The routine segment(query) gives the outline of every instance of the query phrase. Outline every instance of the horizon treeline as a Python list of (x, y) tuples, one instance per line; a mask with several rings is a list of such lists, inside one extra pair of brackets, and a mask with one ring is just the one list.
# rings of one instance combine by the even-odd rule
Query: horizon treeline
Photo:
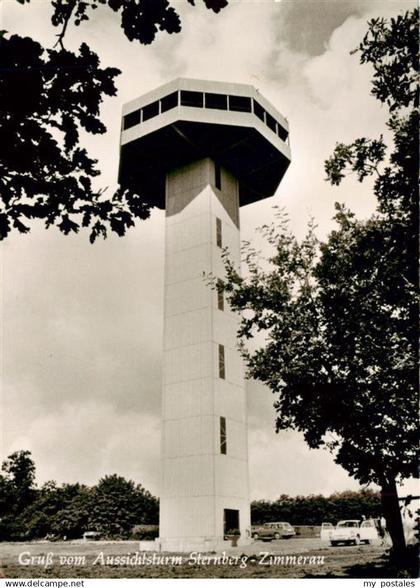
[[(15, 541), (47, 538), (74, 539), (81, 538), (86, 531), (95, 531), (106, 539), (153, 538), (157, 535), (159, 519), (159, 500), (141, 485), (116, 474), (104, 476), (93, 486), (77, 483), (58, 484), (54, 481), (48, 481), (38, 487), (36, 483), (36, 467), (30, 451), (21, 450), (12, 454), (3, 462), (0, 477), (0, 541)], [(280, 495), (276, 501), (256, 500), (251, 503), (251, 518), (253, 526), (267, 522), (286, 521), (293, 525), (319, 525), (323, 522), (336, 523), (339, 519), (381, 517), (380, 493), (370, 490), (363, 490), (359, 492), (351, 491), (337, 492), (328, 497), (322, 495), (296, 496)]]

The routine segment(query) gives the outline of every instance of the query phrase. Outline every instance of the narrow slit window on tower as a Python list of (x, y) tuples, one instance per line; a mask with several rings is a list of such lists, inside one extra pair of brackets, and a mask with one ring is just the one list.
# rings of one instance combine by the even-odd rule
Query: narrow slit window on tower
[(221, 190), (221, 168), (219, 164), (217, 163), (215, 163), (215, 185), (217, 189)]
[(220, 453), (226, 455), (227, 453), (227, 443), (226, 424), (226, 418), (224, 417), (220, 417)]
[(219, 248), (222, 248), (222, 225), (221, 220), (220, 218), (216, 218), (216, 243)]
[(223, 345), (219, 344), (218, 348), (219, 362), (219, 376), (221, 379), (225, 379), (226, 375), (225, 364), (225, 349)]
[(224, 311), (224, 295), (222, 283), (223, 285), (223, 283), (221, 279), (217, 280), (217, 298), (218, 308), (219, 310)]
[(184, 106), (198, 107), (202, 108), (204, 105), (204, 96), (202, 92), (190, 91), (181, 91), (181, 105)]
[(140, 109), (137, 110), (132, 112), (124, 116), (123, 121), (123, 129), (126, 130), (140, 123), (141, 113)]

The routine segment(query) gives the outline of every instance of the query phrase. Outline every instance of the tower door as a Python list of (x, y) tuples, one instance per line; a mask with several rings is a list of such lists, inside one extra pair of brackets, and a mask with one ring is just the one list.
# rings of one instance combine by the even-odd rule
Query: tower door
[(239, 521), (239, 510), (229, 509), (224, 509), (224, 535), (228, 534), (229, 531), (238, 530), (240, 529)]

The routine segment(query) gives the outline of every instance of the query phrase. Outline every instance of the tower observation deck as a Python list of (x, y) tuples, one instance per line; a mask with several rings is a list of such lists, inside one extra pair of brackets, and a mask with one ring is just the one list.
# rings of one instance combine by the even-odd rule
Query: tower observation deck
[(203, 277), (203, 272), (224, 278), (223, 249), (228, 248), (231, 259), (240, 266), (239, 207), (273, 195), (290, 163), (290, 152), (287, 121), (254, 87), (246, 85), (204, 81), (179, 78), (125, 105), (123, 111), (119, 179), (122, 187), (130, 187), (152, 204), (166, 211), (164, 314), (164, 363), (163, 367), (160, 520), (159, 542), (162, 550), (188, 551), (192, 549), (210, 550), (224, 547), (224, 538), (229, 531), (239, 530), (242, 544), (250, 541), (250, 513), (249, 502), (246, 398), (242, 363), (236, 344), (238, 318), (230, 309), (222, 294), (210, 289)]

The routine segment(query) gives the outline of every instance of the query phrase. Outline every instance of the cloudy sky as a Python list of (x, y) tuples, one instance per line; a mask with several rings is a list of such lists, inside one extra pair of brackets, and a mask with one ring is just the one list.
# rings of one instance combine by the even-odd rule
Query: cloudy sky
[[(133, 479), (158, 495), (159, 481), (159, 424), (162, 347), (164, 213), (158, 210), (123, 238), (113, 237), (91, 246), (86, 233), (65, 237), (56, 230), (36, 226), (28, 236), (14, 235), (1, 245), (3, 351), (2, 356), (3, 455), (19, 449), (30, 449), (36, 462), (38, 481), (95, 483), (102, 475), (116, 473)], [(345, 201), (361, 217), (368, 215), (374, 208), (369, 183), (361, 185), (349, 178), (340, 188), (332, 188), (324, 181), (323, 164), (337, 141), (350, 141), (359, 136), (378, 136), (384, 129), (386, 113), (369, 94), (370, 69), (349, 53), (363, 37), (369, 17), (394, 15), (414, 6), (415, 2), (378, 0), (282, 0), (233, 1), (218, 16), (205, 9), (199, 0), (195, 9), (182, 0), (174, 2), (182, 16), (183, 31), (176, 35), (160, 34), (154, 44), (146, 47), (128, 42), (120, 31), (118, 18), (112, 11), (97, 10), (93, 21), (68, 30), (66, 45), (74, 49), (85, 39), (100, 56), (104, 65), (116, 65), (124, 73), (117, 79), (118, 97), (106, 100), (102, 113), (109, 132), (100, 137), (84, 137), (83, 142), (99, 160), (102, 171), (101, 184), (112, 189), (116, 183), (121, 104), (179, 76), (254, 84), (289, 119), (293, 161), (275, 197), (241, 209), (242, 238), (257, 240), (254, 228), (272, 219), (274, 204), (286, 206), (294, 232), (302, 237), (308, 218), (315, 216), (321, 238), (331, 230), (334, 200)], [(309, 450), (299, 434), (292, 432), (275, 433), (272, 394), (258, 383), (248, 382), (251, 497), (272, 499), (281, 494), (329, 493), (359, 486), (323, 451)], [(28, 35), (51, 46), (57, 31), (49, 25), (50, 2), (35, 0), (24, 8), (14, 0), (3, 0), (1, 29)]]

